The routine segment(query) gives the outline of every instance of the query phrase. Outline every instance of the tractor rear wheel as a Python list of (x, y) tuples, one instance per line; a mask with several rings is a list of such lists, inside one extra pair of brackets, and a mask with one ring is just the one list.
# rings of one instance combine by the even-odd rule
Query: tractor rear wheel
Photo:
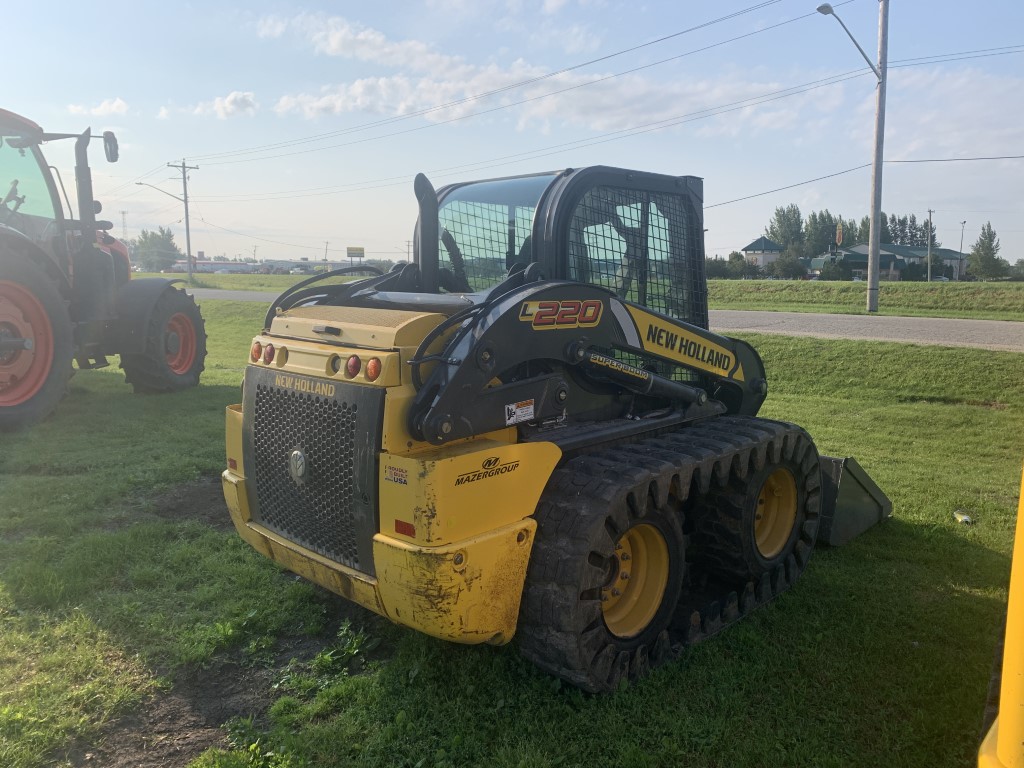
[(42, 420), (53, 411), (66, 392), (73, 354), (72, 330), (67, 307), (55, 284), (39, 266), (27, 260), (15, 258), (5, 262), (0, 268), (0, 430), (12, 430), (28, 426)]
[(145, 352), (141, 354), (123, 354), (120, 360), (127, 382), (132, 384), (136, 393), (158, 393), (178, 391), (196, 386), (203, 370), (207, 351), (205, 325), (199, 309), (191, 295), (182, 290), (173, 288), (162, 292), (154, 307), (146, 333)]
[(624, 471), (615, 479), (578, 477), (572, 462), (556, 473), (537, 510), (538, 531), (526, 578), (518, 634), (521, 652), (539, 666), (590, 692), (615, 690), (623, 681), (639, 679), (672, 653), (667, 630), (681, 591), (685, 570), (684, 544), (678, 510), (657, 503), (644, 470)]

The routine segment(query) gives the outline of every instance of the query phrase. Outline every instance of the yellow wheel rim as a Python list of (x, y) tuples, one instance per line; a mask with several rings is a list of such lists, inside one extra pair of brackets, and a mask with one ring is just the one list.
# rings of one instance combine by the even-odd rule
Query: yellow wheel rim
[(606, 626), (611, 633), (621, 638), (631, 638), (640, 634), (654, 618), (662, 602), (669, 576), (669, 555), (667, 543), (659, 530), (651, 524), (639, 524), (626, 531), (616, 544), (605, 584), (601, 591), (602, 608)]
[(762, 557), (768, 559), (778, 556), (782, 551), (789, 540), (797, 518), (797, 491), (796, 482), (791, 472), (784, 468), (779, 468), (766, 479), (759, 493), (755, 515), (754, 530), (757, 549)]

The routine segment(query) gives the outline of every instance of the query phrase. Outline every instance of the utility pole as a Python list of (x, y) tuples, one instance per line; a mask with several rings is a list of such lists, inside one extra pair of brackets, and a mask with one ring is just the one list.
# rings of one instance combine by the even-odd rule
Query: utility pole
[(887, 69), (888, 16), (889, 0), (879, 0), (878, 66), (871, 61), (829, 3), (823, 3), (815, 9), (820, 13), (835, 17), (867, 63), (877, 78), (875, 134), (875, 142), (872, 169), (872, 180), (868, 264), (868, 283), (866, 309), (869, 313), (878, 311), (878, 294), (879, 286), (882, 183), (882, 175)]
[(964, 230), (967, 222), (965, 220), (961, 222), (962, 229), (958, 261), (957, 280), (959, 282), (962, 278), (963, 266), (963, 253), (962, 249), (963, 245)]
[(406, 241), (407, 247), (407, 261), (411, 262), (411, 247), (412, 243), (411, 239)]
[(122, 241), (126, 242), (128, 238), (127, 231), (127, 210), (121, 210), (120, 212), (122, 216)]
[(931, 271), (932, 267), (931, 252), (933, 236), (932, 223), (932, 213), (935, 212), (931, 209), (928, 209), (929, 216), (928, 223), (928, 233), (927, 256), (927, 281), (931, 283)]
[(325, 265), (328, 260), (328, 249), (329, 241), (325, 241), (324, 255), (324, 259)]
[(190, 225), (188, 201), (187, 174), (187, 170), (197, 170), (199, 166), (186, 166), (184, 157), (180, 166), (172, 163), (167, 163), (168, 167), (179, 169), (182, 175), (186, 238), (186, 252), (189, 284), (193, 282), (193, 265), (190, 242)]

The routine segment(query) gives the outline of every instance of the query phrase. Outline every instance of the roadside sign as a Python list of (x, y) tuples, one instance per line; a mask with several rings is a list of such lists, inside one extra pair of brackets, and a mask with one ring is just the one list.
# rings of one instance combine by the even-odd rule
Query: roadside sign
[(837, 246), (841, 246), (843, 241), (843, 226), (841, 221), (836, 224), (836, 234), (835, 238)]
[(365, 252), (363, 247), (353, 247), (349, 246), (351, 247), (347, 247), (347, 256), (350, 260), (353, 259), (361, 259), (365, 257)]

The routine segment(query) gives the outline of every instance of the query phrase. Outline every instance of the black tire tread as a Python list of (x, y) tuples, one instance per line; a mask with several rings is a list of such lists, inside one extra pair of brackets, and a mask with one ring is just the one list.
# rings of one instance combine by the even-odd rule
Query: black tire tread
[[(187, 389), (198, 385), (201, 374), (205, 368), (205, 359), (207, 353), (205, 323), (192, 295), (180, 289), (171, 288), (162, 293), (154, 306), (146, 333), (145, 354), (122, 354), (120, 367), (124, 370), (126, 383), (132, 384), (134, 393), (141, 394), (165, 393)], [(190, 370), (183, 374), (176, 374), (167, 364), (163, 349), (163, 332), (168, 319), (177, 312), (187, 314), (195, 327), (197, 348), (195, 361)]]
[(599, 602), (584, 600), (574, 587), (595, 545), (590, 532), (622, 502), (640, 519), (650, 506), (677, 514), (683, 530), (688, 530), (683, 510), (693, 510), (702, 496), (724, 492), (769, 462), (800, 450), (812, 486), (818, 490), (817, 453), (810, 436), (796, 425), (750, 417), (725, 416), (692, 425), (662, 435), (576, 457), (554, 471), (543, 493), (535, 515), (538, 529), (525, 584), (517, 636), (521, 654), (543, 670), (589, 692), (612, 691), (625, 681), (634, 681), (678, 655), (684, 646), (709, 637), (777, 596), (798, 578), (809, 559), (815, 540), (820, 492), (808, 493), (807, 518), (794, 549), (774, 571), (755, 581), (726, 581), (700, 570), (700, 559), (691, 556), (692, 538), (687, 543), (687, 576), (670, 625), (651, 642), (623, 652), (599, 645), (603, 621)]

